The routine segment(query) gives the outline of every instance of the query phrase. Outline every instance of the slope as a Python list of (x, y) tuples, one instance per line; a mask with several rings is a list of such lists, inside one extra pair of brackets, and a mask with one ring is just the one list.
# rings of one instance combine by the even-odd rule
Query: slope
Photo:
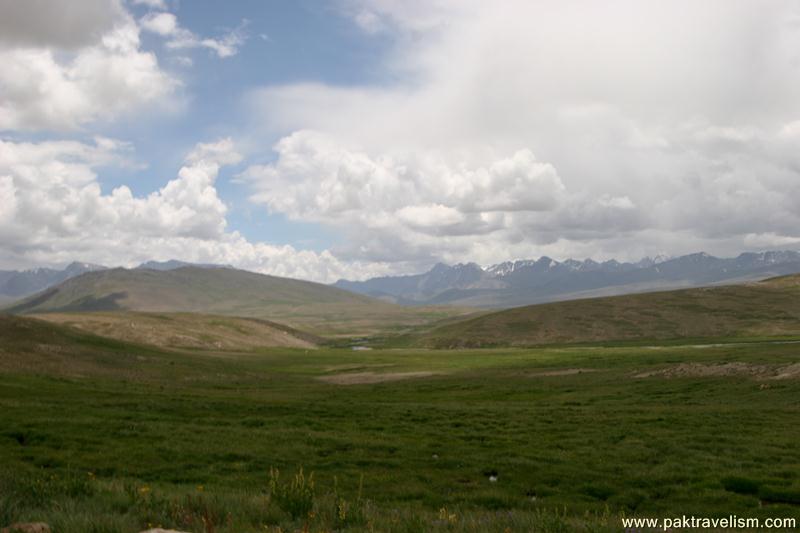
[[(0, 313), (0, 374), (32, 373), (49, 376), (85, 377), (91, 375), (100, 375), (117, 379), (124, 379), (143, 374), (146, 361), (170, 359), (175, 363), (177, 355), (166, 354), (156, 348), (132, 344), (100, 337), (63, 326), (28, 317), (14, 316)], [(191, 368), (194, 359), (187, 356), (181, 358), (182, 364), (159, 367), (159, 372), (185, 371)]]
[(729, 336), (800, 335), (800, 275), (790, 275), (750, 284), (692, 289), (568, 301), (514, 308), (440, 326), (419, 335), (415, 342), (420, 345), (437, 348), (499, 346), (520, 346), (546, 344), (655, 339), (706, 338)]
[(314, 348), (322, 340), (316, 337), (273, 322), (259, 319), (189, 313), (96, 312), (88, 313), (45, 313), (32, 316), (46, 321), (64, 325), (100, 336), (132, 343), (143, 344), (166, 348), (233, 351), (248, 350), (267, 347)]
[(166, 271), (142, 269), (114, 269), (84, 274), (28, 298), (8, 308), (8, 312), (19, 314), (101, 311), (185, 312), (260, 318), (273, 320), (287, 326), (321, 335), (367, 335), (422, 323), (464, 312), (457, 309), (409, 309), (317, 283), (265, 275), (228, 268), (185, 267)]

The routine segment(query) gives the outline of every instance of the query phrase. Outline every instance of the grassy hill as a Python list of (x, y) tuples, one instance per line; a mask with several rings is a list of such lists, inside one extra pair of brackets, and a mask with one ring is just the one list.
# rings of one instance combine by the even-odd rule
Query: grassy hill
[[(112, 377), (116, 379), (128, 379), (139, 375), (143, 362), (168, 357), (165, 353), (153, 347), (142, 346), (101, 337), (67, 327), (27, 317), (14, 316), (0, 313), (0, 376), (21, 373), (34, 373), (38, 375), (76, 377), (95, 375)], [(182, 366), (181, 373), (191, 367), (187, 357), (187, 363)]]
[[(307, 348), (314, 338), (298, 332), (296, 340), (282, 345), (275, 342), (268, 346), (270, 328), (289, 330), (282, 326), (256, 320), (192, 315), (175, 315), (160, 317), (154, 315), (134, 313), (102, 314), (48, 315), (46, 321), (39, 318), (0, 313), (0, 384), (11, 375), (31, 375), (73, 379), (109, 379), (115, 381), (157, 380), (162, 384), (193, 381), (213, 375), (218, 379), (225, 380), (225, 370), (232, 360), (255, 361), (269, 353), (290, 357), (319, 350), (283, 350), (287, 347)], [(212, 344), (204, 344), (201, 339), (187, 342), (186, 338), (191, 338), (191, 331), (184, 326), (170, 326), (173, 331), (167, 334), (156, 333), (157, 341), (144, 334), (121, 335), (124, 330), (121, 323), (126, 320), (133, 320), (145, 330), (162, 321), (180, 322), (184, 317), (188, 321), (200, 319), (205, 323), (209, 337), (204, 340)], [(260, 352), (258, 356), (242, 352), (249, 347), (243, 339), (253, 339), (249, 334), (260, 335), (263, 343), (258, 347), (271, 348)], [(247, 333), (225, 334), (230, 325), (240, 329), (248, 328)], [(97, 325), (105, 323), (109, 331), (99, 331), (102, 335), (93, 334), (89, 329), (102, 329)], [(221, 346), (213, 344), (212, 338), (221, 340)], [(188, 333), (184, 339), (180, 334), (181, 330)], [(261, 327), (247, 324), (261, 322)], [(164, 349), (177, 347), (183, 350)]]
[(165, 348), (236, 351), (272, 347), (313, 348), (322, 340), (318, 337), (272, 322), (260, 319), (189, 313), (96, 312), (88, 313), (45, 313), (33, 316), (46, 321), (64, 325), (101, 336), (139, 344), (145, 344)]
[(322, 335), (368, 335), (394, 329), (417, 325), (464, 312), (458, 309), (416, 309), (406, 308), (317, 283), (265, 275), (228, 268), (209, 268), (185, 267), (167, 271), (114, 269), (83, 274), (13, 305), (6, 311), (17, 314), (65, 313), (97, 311), (185, 312), (258, 318), (272, 320), (288, 326)]
[(415, 342), (420, 345), (436, 348), (540, 345), (544, 344), (655, 339), (706, 338), (729, 336), (767, 336), (800, 334), (800, 275), (791, 275), (743, 285), (690, 289), (569, 301), (514, 308), (436, 327), (419, 335)]

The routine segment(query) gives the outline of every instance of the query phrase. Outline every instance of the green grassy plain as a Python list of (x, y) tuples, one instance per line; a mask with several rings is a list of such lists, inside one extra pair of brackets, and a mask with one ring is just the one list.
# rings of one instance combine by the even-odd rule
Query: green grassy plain
[[(800, 343), (770, 341), (702, 346), (590, 346), (566, 348), (458, 350), (315, 350), (275, 349), (244, 353), (175, 352), (104, 339), (39, 321), (6, 316), (0, 322), (0, 521), (40, 520), (50, 523), (55, 532), (131, 532), (157, 525), (196, 532), (300, 531), (620, 531), (620, 516), (800, 516), (800, 380), (790, 370), (800, 362)], [(303, 506), (303, 491), (279, 490), (300, 468), (316, 482), (310, 509)], [(277, 490), (269, 488), (270, 468), (281, 470)], [(352, 385), (330, 383), (346, 375)], [(722, 369), (706, 376), (701, 369)]]

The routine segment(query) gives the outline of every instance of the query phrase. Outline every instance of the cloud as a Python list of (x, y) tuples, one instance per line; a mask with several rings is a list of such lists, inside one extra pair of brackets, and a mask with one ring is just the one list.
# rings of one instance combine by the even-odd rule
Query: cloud
[(166, 46), (171, 49), (180, 50), (196, 48), (206, 48), (215, 52), (219, 58), (226, 58), (237, 54), (240, 47), (247, 39), (245, 28), (248, 22), (244, 21), (240, 25), (219, 38), (202, 38), (187, 29), (180, 26), (175, 15), (167, 12), (150, 12), (140, 19), (141, 27), (145, 30), (167, 38)]
[(178, 31), (177, 17), (174, 14), (165, 12), (157, 12), (155, 13), (149, 13), (140, 19), (140, 24), (143, 29), (157, 34), (163, 36), (168, 36), (172, 35)]
[(254, 189), (253, 201), (265, 205), (271, 212), (284, 214), (293, 220), (311, 221), (336, 227), (347, 235), (349, 242), (336, 251), (345, 257), (368, 261), (429, 262), (442, 257), (474, 252), (472, 244), (493, 240), (503, 242), (512, 240), (522, 226), (534, 228), (528, 241), (536, 240), (536, 231), (547, 225), (567, 224), (564, 218), (578, 212), (591, 216), (591, 225), (639, 216), (639, 211), (628, 197), (603, 196), (592, 198), (567, 190), (553, 166), (538, 160), (531, 151), (523, 149), (509, 155), (487, 152), (478, 157), (473, 153), (471, 164), (464, 164), (464, 154), (419, 151), (383, 153), (377, 158), (364, 151), (342, 145), (323, 133), (300, 131), (282, 139), (275, 147), (277, 159), (273, 164), (249, 166), (240, 178)]
[(134, 265), (145, 260), (179, 258), (191, 261), (221, 263), (266, 273), (330, 282), (343, 277), (356, 277), (389, 272), (387, 265), (341, 261), (329, 251), (318, 252), (298, 250), (291, 246), (250, 242), (239, 233), (227, 229), (228, 208), (218, 195), (215, 184), (222, 166), (240, 163), (241, 157), (231, 139), (198, 144), (187, 156), (177, 175), (157, 190), (138, 197), (124, 184), (104, 194), (98, 181), (97, 170), (127, 164), (132, 147), (124, 142), (99, 137), (92, 143), (65, 141), (26, 143), (0, 140), (0, 249), (4, 250), (3, 267), (36, 266), (66, 262), (78, 259), (109, 265)]
[(124, 17), (125, 11), (117, 0), (83, 0), (75, 2), (66, 2), (59, 0), (0, 0), (0, 47), (21, 47), (74, 49), (94, 44), (107, 32)]
[(211, 238), (224, 233), (226, 207), (217, 196), (213, 184), (220, 166), (216, 159), (198, 159), (181, 167), (178, 178), (170, 181), (159, 190), (143, 198), (135, 198), (127, 186), (120, 186), (107, 195), (103, 195), (93, 168), (122, 163), (124, 153), (114, 141), (100, 140), (91, 145), (72, 141), (54, 141), (35, 144), (0, 141), (0, 173), (11, 177), (17, 208), (12, 227), (18, 229), (18, 245), (55, 245), (57, 240), (113, 239), (116, 234), (121, 238), (131, 232), (152, 237), (178, 236), (182, 237)]
[(627, 0), (606, 4), (580, 0), (531, 2), (511, 0), (499, 3), (462, 1), (406, 2), (355, 0), (344, 3), (343, 13), (360, 30), (393, 46), (380, 73), (393, 84), (342, 86), (308, 83), (261, 87), (250, 94), (248, 104), (258, 121), (257, 134), (279, 139), (272, 164), (252, 168), (245, 173), (254, 201), (295, 220), (314, 221), (339, 229), (347, 237), (336, 253), (348, 257), (400, 262), (444, 260), (493, 262), (516, 257), (588, 255), (634, 259), (666, 250), (674, 254), (702, 249), (724, 255), (755, 246), (772, 247), (800, 241), (800, 159), (798, 151), (800, 108), (795, 89), (800, 83), (800, 7), (788, 0), (645, 3)]
[(345, 0), (340, 3), (343, 13), (353, 21), (357, 27), (368, 34), (373, 34), (388, 30), (407, 32), (418, 35), (442, 28), (445, 25), (456, 22), (455, 18), (459, 16), (460, 8), (472, 9), (480, 4), (474, 0), (407, 0), (400, 2), (393, 0)]
[(367, 10), (361, 10), (355, 15), (354, 19), (357, 25), (364, 31), (370, 34), (375, 34), (385, 30), (386, 28), (379, 17), (371, 11)]
[(132, 0), (133, 5), (141, 5), (146, 6), (152, 9), (157, 9), (164, 10), (167, 8), (165, 0)]
[(207, 143), (198, 143), (196, 147), (186, 156), (186, 162), (193, 165), (204, 164), (214, 164), (219, 166), (232, 165), (239, 163), (243, 158), (236, 150), (232, 138), (224, 138), (215, 142)]
[[(65, 9), (63, 2), (4, 2), (0, 7), (2, 15), (10, 13), (20, 25), (20, 31), (31, 36), (28, 40), (11, 38), (0, 44), (0, 121), (0, 130), (73, 130), (92, 122), (106, 121), (146, 105), (158, 104), (168, 98), (180, 83), (161, 69), (155, 55), (141, 50), (138, 26), (115, 1), (77, 3), (76, 13), (109, 11), (115, 16), (80, 19), (84, 30), (70, 29), (80, 34), (83, 41), (67, 42), (40, 20), (59, 20), (57, 14)], [(44, 10), (46, 4), (54, 4), (52, 11)], [(73, 52), (66, 49), (70, 46), (78, 47)]]
[(255, 200), (266, 204), (275, 211), (285, 213), (295, 218), (313, 218), (319, 221), (335, 221), (342, 213), (365, 219), (373, 218), (377, 209), (394, 210), (411, 205), (434, 204), (454, 208), (464, 213), (526, 210), (537, 211), (552, 209), (558, 202), (564, 188), (553, 166), (541, 162), (528, 150), (521, 150), (509, 157), (494, 159), (486, 166), (453, 165), (439, 154), (422, 152), (387, 154), (375, 159), (366, 153), (337, 144), (332, 138), (312, 131), (300, 131), (282, 139), (275, 147), (279, 160), (273, 165), (250, 167), (244, 175), (256, 189)]

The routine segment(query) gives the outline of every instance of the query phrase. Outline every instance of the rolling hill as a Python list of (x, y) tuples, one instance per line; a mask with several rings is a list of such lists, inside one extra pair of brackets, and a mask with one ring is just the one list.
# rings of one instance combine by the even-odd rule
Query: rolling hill
[[(119, 339), (96, 335), (78, 328), (26, 316), (19, 316), (0, 313), (0, 375), (8, 379), (16, 375), (57, 377), (81, 380), (99, 378), (119, 383), (131, 380), (172, 384), (224, 378), (233, 358), (245, 365), (258, 360), (251, 355), (241, 353), (239, 345), (234, 352), (221, 352), (192, 349), (179, 351), (149, 344), (142, 344), (137, 340)], [(221, 328), (215, 327), (211, 333), (218, 334)]]
[(12, 305), (6, 311), (17, 314), (131, 311), (164, 313), (183, 312), (259, 318), (276, 321), (287, 326), (321, 335), (369, 335), (388, 330), (417, 325), (464, 312), (457, 309), (417, 309), (407, 308), (318, 283), (265, 275), (229, 268), (214, 268), (189, 266), (170, 270), (132, 269), (111, 269), (87, 273), (73, 278)]
[(420, 334), (415, 341), (418, 345), (440, 348), (539, 345), (559, 343), (697, 338), (800, 335), (800, 275), (790, 275), (747, 284), (690, 289), (567, 301), (513, 308), (439, 326)]
[[(14, 316), (0, 313), (0, 373), (7, 375), (19, 373), (34, 373), (40, 375), (82, 377), (93, 375), (101, 375), (118, 379), (126, 379), (140, 373), (144, 362), (154, 358), (170, 357), (156, 348), (126, 343), (97, 336), (71, 328), (28, 317)], [(187, 356), (183, 368), (188, 368), (192, 360)], [(170, 371), (176, 368), (168, 367)]]
[(314, 348), (322, 339), (276, 323), (260, 319), (189, 313), (96, 312), (88, 313), (44, 313), (33, 317), (50, 322), (67, 326), (100, 336), (137, 344), (144, 344), (165, 348), (231, 351), (251, 350), (265, 347)]

